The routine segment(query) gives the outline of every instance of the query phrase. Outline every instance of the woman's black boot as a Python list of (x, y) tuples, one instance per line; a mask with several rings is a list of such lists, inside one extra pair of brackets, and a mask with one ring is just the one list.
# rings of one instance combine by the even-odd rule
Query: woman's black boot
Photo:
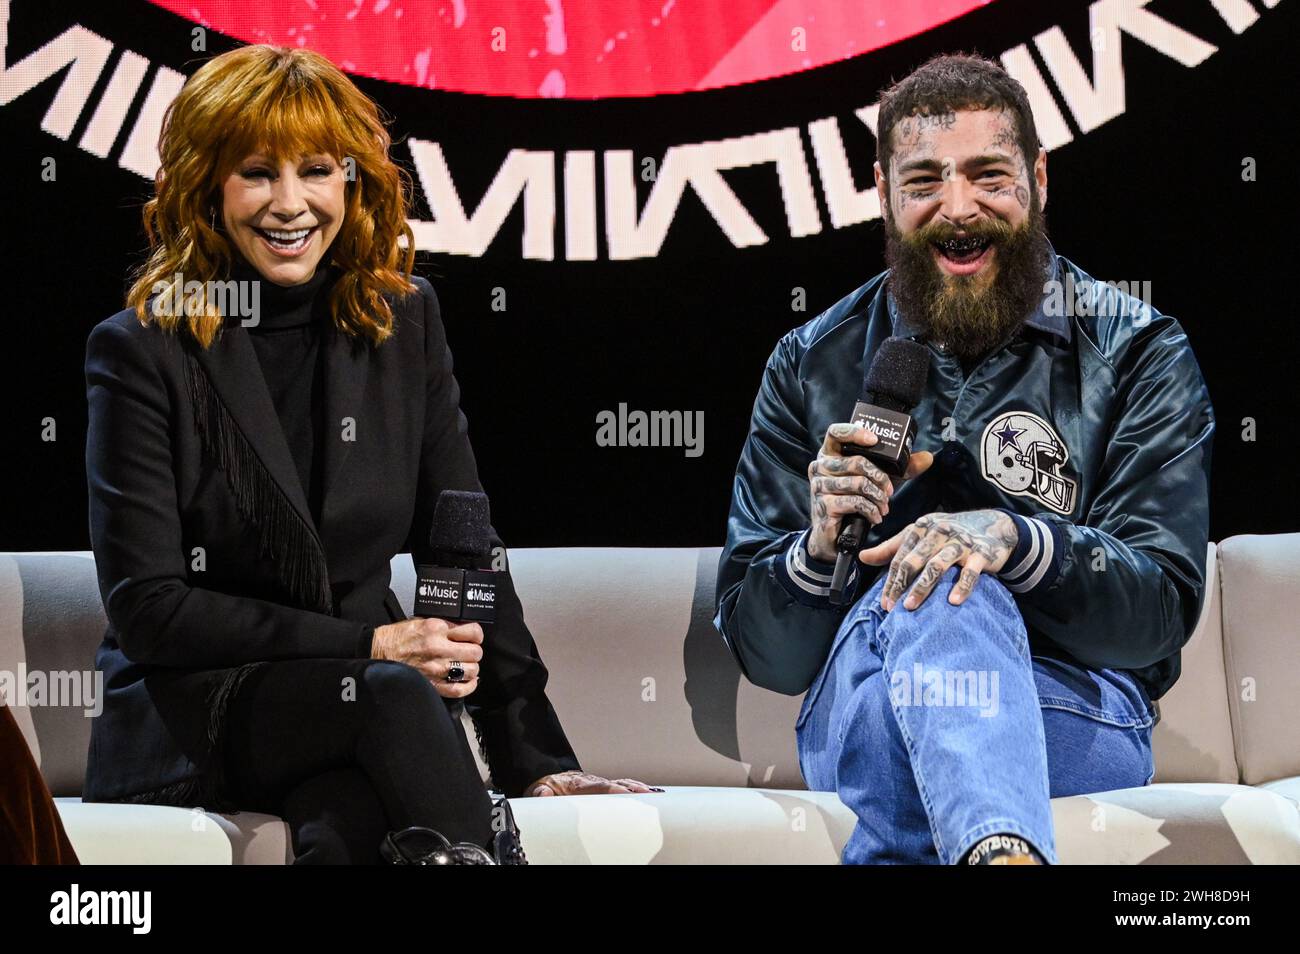
[(521, 843), (520, 832), (515, 822), (512, 810), (506, 798), (502, 797), (493, 802), (493, 823), (494, 833), (491, 846), (495, 863), (503, 865), (527, 865), (528, 862)]
[(420, 826), (412, 826), (400, 831), (390, 832), (381, 844), (380, 853), (385, 863), (401, 865), (493, 865), (499, 862), (482, 847), (466, 842), (452, 844), (440, 833), (433, 829)]
[(493, 802), (493, 823), (494, 833), (487, 849), (468, 842), (451, 843), (445, 836), (431, 828), (416, 826), (388, 833), (380, 847), (381, 856), (386, 863), (404, 865), (528, 865), (521, 843), (519, 829), (515, 823), (512, 809), (504, 797)]

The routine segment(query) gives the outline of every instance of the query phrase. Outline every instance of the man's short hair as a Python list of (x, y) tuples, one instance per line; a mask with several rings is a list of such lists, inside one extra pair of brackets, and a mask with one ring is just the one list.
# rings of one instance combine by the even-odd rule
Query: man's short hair
[(893, 150), (892, 130), (900, 120), (913, 115), (937, 115), (963, 109), (1002, 109), (1010, 112), (1016, 127), (1017, 142), (1025, 158), (1027, 169), (1031, 169), (1039, 151), (1040, 145), (1027, 95), (1022, 85), (995, 62), (977, 55), (943, 54), (932, 58), (880, 94), (877, 130), (877, 160), (887, 178)]

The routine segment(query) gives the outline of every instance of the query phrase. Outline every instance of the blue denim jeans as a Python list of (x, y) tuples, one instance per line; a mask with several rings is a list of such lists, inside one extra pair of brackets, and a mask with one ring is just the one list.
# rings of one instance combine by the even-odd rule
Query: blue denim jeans
[(841, 857), (844, 863), (956, 863), (981, 839), (996, 832), (1020, 835), (1052, 863), (1058, 863), (1049, 798), (1149, 784), (1155, 772), (1150, 741), (1155, 712), (1143, 688), (1127, 671), (1090, 669), (1031, 653), (1024, 623), (1010, 591), (994, 576), (983, 575), (966, 601), (956, 607), (947, 600), (960, 568), (954, 565), (915, 611), (904, 609), (901, 598), (887, 615), (878, 601), (887, 573), (848, 612), (833, 642), (826, 664), (808, 691), (796, 724), (800, 766), (809, 789), (835, 792), (859, 819)]

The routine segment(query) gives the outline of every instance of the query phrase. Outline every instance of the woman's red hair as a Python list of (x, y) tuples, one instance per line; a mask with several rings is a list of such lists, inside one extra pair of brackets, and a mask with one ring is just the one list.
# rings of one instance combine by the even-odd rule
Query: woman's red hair
[(392, 310), (381, 293), (405, 294), (416, 290), (409, 280), (414, 260), (414, 238), (407, 220), (411, 186), (410, 176), (388, 157), (391, 140), (379, 108), (324, 56), (304, 49), (252, 44), (212, 58), (190, 77), (166, 112), (159, 141), (160, 167), (155, 178), (155, 196), (144, 205), (143, 220), (152, 253), (134, 274), (127, 301), (144, 325), (152, 320), (171, 332), (184, 322), (195, 339), (208, 348), (222, 325), (220, 310), (201, 293), (178, 314), (154, 314), (148, 299), (161, 292), (170, 301), (177, 274), (185, 284), (228, 280), (235, 250), (225, 235), (213, 226), (212, 215), (221, 205), (222, 183), (247, 156), (259, 152), (277, 166), (317, 152), (326, 152), (354, 170), (356, 178), (346, 182), (345, 217), (321, 267), (331, 260), (343, 273), (333, 288), (329, 307), (339, 329), (380, 343), (392, 334)]

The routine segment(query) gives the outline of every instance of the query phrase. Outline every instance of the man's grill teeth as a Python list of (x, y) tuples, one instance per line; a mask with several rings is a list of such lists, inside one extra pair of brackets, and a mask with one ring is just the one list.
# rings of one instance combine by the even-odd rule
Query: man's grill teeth
[(979, 247), (983, 244), (981, 240), (973, 238), (966, 238), (951, 240), (941, 243), (944, 249), (957, 252), (965, 252)]

